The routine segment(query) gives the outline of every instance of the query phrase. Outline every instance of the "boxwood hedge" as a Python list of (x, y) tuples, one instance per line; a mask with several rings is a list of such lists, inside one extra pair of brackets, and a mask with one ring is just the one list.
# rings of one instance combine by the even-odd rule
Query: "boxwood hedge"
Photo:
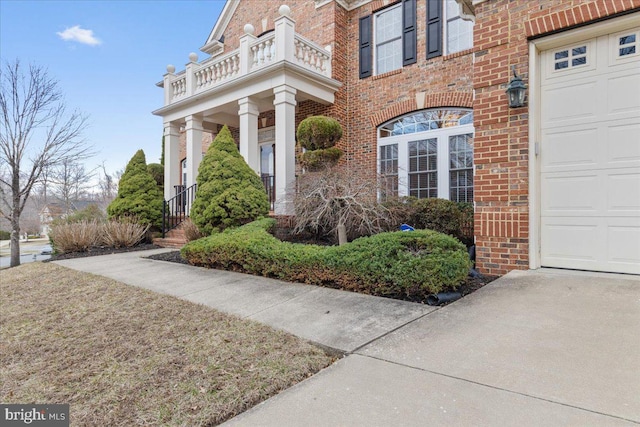
[(430, 230), (418, 230), (411, 232), (389, 232), (361, 238), (342, 246), (322, 246), (282, 242), (269, 233), (275, 224), (274, 219), (266, 218), (188, 243), (182, 250), (182, 256), (194, 265), (231, 270), (280, 279), (337, 288), (386, 297), (415, 300), (423, 300), (430, 294), (457, 288), (467, 276), (470, 265), (465, 246), (452, 237)]

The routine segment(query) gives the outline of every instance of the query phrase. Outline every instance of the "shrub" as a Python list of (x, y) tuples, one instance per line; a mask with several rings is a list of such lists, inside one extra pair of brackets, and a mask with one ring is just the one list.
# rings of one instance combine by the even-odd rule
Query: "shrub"
[(149, 173), (153, 178), (156, 183), (161, 190), (164, 188), (164, 165), (157, 163), (150, 163), (146, 166)]
[(117, 248), (134, 246), (143, 240), (144, 237), (149, 228), (149, 225), (144, 226), (132, 220), (126, 220), (120, 221), (112, 220), (102, 224), (101, 237), (101, 243), (107, 246)]
[(406, 223), (418, 229), (429, 229), (453, 236), (467, 243), (473, 242), (473, 205), (466, 203), (459, 203), (445, 199), (433, 198), (418, 199), (411, 197), (385, 202), (385, 206), (389, 209), (394, 220), (389, 223), (388, 229), (396, 229), (402, 223)]
[(109, 218), (135, 217), (144, 226), (149, 225), (159, 227), (161, 226), (162, 217), (163, 197), (154, 179), (148, 172), (144, 153), (141, 149), (137, 151), (128, 164), (120, 180), (119, 185), (118, 194), (111, 204), (108, 206), (107, 211)]
[(184, 232), (185, 237), (188, 242), (199, 239), (205, 236), (198, 228), (189, 217), (179, 226)]
[(3, 230), (0, 230), (0, 240), (9, 240), (10, 238), (11, 233)]
[(182, 256), (194, 265), (232, 270), (281, 279), (339, 288), (381, 296), (419, 300), (424, 300), (428, 294), (456, 288), (466, 277), (470, 264), (465, 246), (452, 237), (428, 230), (409, 232), (382, 233), (375, 236), (358, 239), (346, 245), (325, 247), (282, 242), (268, 233), (275, 223), (274, 219), (262, 219), (236, 229), (231, 229), (187, 244), (182, 250)]
[(307, 151), (300, 154), (299, 159), (301, 166), (309, 171), (316, 171), (320, 170), (328, 165), (332, 165), (336, 163), (343, 154), (342, 150), (334, 147), (332, 147), (325, 149), (320, 149), (312, 151)]
[(202, 232), (206, 234), (245, 224), (268, 214), (269, 210), (269, 204), (266, 192), (260, 177), (249, 167), (240, 154), (228, 128), (224, 126), (211, 144), (200, 165), (198, 172), (196, 196), (190, 212), (191, 219)]
[(81, 252), (87, 251), (94, 246), (100, 241), (101, 233), (101, 225), (96, 221), (88, 221), (85, 220), (73, 223), (61, 223), (52, 225), (49, 235), (50, 240), (56, 253)]
[(297, 129), (296, 137), (301, 147), (307, 150), (318, 150), (333, 147), (342, 136), (342, 128), (338, 121), (332, 118), (323, 116), (310, 116), (301, 121)]
[(106, 215), (96, 204), (91, 204), (81, 210), (75, 212), (71, 214), (60, 220), (60, 221), (68, 223), (72, 223), (84, 221), (93, 221), (102, 222), (106, 219)]

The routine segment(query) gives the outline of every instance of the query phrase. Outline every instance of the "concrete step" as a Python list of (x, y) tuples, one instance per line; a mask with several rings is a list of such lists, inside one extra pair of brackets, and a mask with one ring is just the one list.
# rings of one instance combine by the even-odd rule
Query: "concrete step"
[(185, 238), (176, 238), (167, 237), (163, 238), (157, 238), (153, 239), (153, 243), (161, 247), (168, 248), (172, 248), (179, 249), (183, 247), (187, 242)]

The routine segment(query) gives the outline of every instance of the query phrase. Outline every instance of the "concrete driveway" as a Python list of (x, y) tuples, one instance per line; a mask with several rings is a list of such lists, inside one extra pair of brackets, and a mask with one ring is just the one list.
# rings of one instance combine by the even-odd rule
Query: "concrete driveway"
[(324, 371), (228, 422), (228, 426), (584, 426), (640, 425), (640, 277), (618, 275), (540, 270), (524, 272), (512, 272), (477, 292), (444, 308), (429, 313), (357, 350)]

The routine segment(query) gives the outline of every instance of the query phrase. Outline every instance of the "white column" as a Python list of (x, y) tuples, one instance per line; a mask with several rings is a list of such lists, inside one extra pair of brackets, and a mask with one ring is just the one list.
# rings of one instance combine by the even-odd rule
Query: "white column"
[(164, 125), (164, 199), (168, 200), (175, 195), (174, 186), (179, 185), (181, 169), (179, 156), (180, 134), (178, 125), (171, 122), (166, 122)]
[(250, 70), (253, 63), (253, 54), (250, 48), (251, 43), (252, 43), (257, 39), (253, 34), (255, 30), (251, 24), (246, 24), (244, 27), (245, 34), (240, 37), (240, 66), (239, 75), (244, 75), (248, 74)]
[(186, 184), (187, 188), (195, 184), (198, 172), (198, 169), (202, 159), (202, 134), (203, 130), (201, 117), (190, 115), (185, 118), (186, 122), (186, 150), (187, 172), (187, 180)]
[(239, 148), (241, 154), (247, 163), (256, 173), (260, 172), (258, 140), (258, 118), (259, 112), (257, 103), (248, 97), (238, 99), (239, 109), (239, 131), (240, 135)]
[(275, 112), (275, 142), (276, 146), (275, 153), (275, 203), (274, 210), (276, 215), (293, 215), (293, 210), (292, 203), (287, 200), (287, 191), (291, 186), (295, 185), (295, 123), (296, 89), (286, 85), (282, 85), (274, 88), (275, 100), (274, 99)]

